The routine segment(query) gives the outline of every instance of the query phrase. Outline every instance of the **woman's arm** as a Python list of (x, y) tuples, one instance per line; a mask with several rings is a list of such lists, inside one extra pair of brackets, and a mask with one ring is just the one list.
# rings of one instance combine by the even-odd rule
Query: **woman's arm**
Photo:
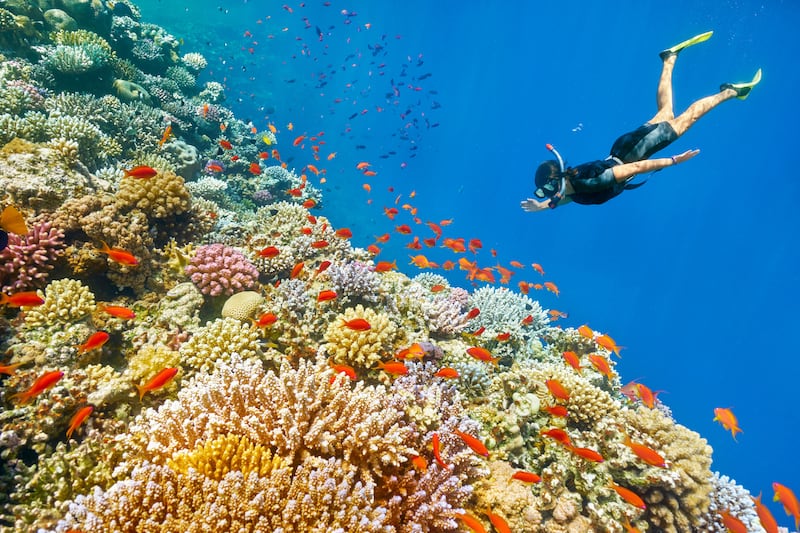
[(667, 158), (660, 158), (640, 161), (619, 165), (612, 167), (614, 177), (617, 182), (623, 182), (638, 174), (659, 170), (668, 166), (680, 163), (692, 158), (698, 154), (700, 150), (689, 150), (681, 154)]
[(529, 212), (536, 212), (548, 209), (550, 201), (549, 199), (543, 201), (539, 201), (529, 198), (521, 202), (521, 207), (524, 211)]

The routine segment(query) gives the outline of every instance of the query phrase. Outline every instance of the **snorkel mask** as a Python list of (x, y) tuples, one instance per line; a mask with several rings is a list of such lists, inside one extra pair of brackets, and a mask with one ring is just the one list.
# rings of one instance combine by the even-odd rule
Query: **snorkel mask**
[[(546, 144), (546, 148), (553, 153), (556, 158), (559, 169), (556, 177), (537, 179), (537, 188), (533, 194), (539, 199), (550, 198), (549, 207), (555, 208), (564, 195), (566, 188), (566, 180), (564, 174), (565, 168), (563, 159), (555, 148), (550, 144)], [(548, 174), (552, 175), (555, 174), (551, 172)]]

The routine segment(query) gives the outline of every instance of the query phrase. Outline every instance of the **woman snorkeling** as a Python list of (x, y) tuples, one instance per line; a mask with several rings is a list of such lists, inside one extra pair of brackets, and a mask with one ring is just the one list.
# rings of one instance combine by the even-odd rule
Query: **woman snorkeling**
[(713, 32), (709, 31), (682, 42), (660, 53), (663, 65), (657, 91), (658, 111), (653, 118), (640, 127), (619, 137), (612, 146), (609, 156), (605, 159), (565, 168), (563, 160), (553, 146), (547, 145), (557, 159), (543, 162), (537, 169), (535, 176), (535, 198), (529, 198), (521, 202), (522, 210), (534, 212), (563, 205), (571, 201), (581, 204), (601, 204), (629, 189), (642, 185), (629, 183), (632, 178), (640, 174), (654, 171), (689, 160), (698, 154), (700, 150), (688, 150), (680, 154), (665, 158), (649, 159), (652, 155), (666, 147), (681, 136), (698, 120), (709, 111), (724, 101), (734, 98), (745, 99), (761, 78), (761, 69), (757, 71), (753, 79), (745, 83), (728, 83), (721, 85), (719, 93), (695, 101), (681, 114), (675, 117), (673, 111), (672, 73), (679, 52), (688, 47), (705, 41), (710, 38)]

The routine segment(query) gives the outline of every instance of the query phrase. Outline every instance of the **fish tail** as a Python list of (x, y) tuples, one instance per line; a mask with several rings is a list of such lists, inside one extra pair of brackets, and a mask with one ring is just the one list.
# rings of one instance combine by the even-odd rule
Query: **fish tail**
[(6, 305), (9, 301), (10, 300), (9, 296), (5, 293), (0, 293), (0, 305)]
[(140, 401), (142, 401), (143, 397), (146, 393), (147, 391), (144, 385), (141, 385), (134, 383), (134, 387), (137, 389), (139, 396)]
[(73, 432), (75, 428), (72, 426), (71, 426), (67, 429), (66, 434), (66, 438), (69, 439), (70, 439)]
[(32, 396), (27, 391), (21, 392), (11, 395), (8, 399), (13, 403), (17, 403), (17, 405), (25, 405), (30, 402)]

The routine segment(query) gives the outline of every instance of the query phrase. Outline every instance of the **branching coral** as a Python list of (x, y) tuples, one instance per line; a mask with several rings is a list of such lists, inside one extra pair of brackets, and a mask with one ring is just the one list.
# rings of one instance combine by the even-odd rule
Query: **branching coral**
[[(347, 364), (360, 368), (369, 368), (392, 354), (394, 345), (398, 340), (398, 329), (387, 314), (377, 312), (369, 308), (365, 308), (359, 304), (354, 308), (348, 308), (329, 325), (325, 333), (325, 351), (335, 362)], [(371, 327), (366, 330), (349, 328), (345, 323), (355, 319), (364, 319)]]
[(78, 280), (64, 279), (52, 281), (45, 289), (43, 295), (45, 301), (43, 305), (27, 309), (25, 317), (25, 323), (27, 327), (57, 326), (80, 320), (91, 315), (95, 308), (95, 298), (89, 289)]
[(64, 234), (60, 229), (54, 228), (50, 222), (42, 222), (33, 225), (25, 236), (9, 234), (7, 247), (0, 252), (0, 290), (4, 292), (12, 292), (32, 289), (43, 285), (56, 259), (63, 254), (63, 242)]
[(258, 277), (258, 272), (245, 256), (235, 249), (219, 244), (212, 244), (199, 247), (187, 266), (185, 272), (202, 293), (210, 296), (229, 295), (251, 288), (256, 284)]

